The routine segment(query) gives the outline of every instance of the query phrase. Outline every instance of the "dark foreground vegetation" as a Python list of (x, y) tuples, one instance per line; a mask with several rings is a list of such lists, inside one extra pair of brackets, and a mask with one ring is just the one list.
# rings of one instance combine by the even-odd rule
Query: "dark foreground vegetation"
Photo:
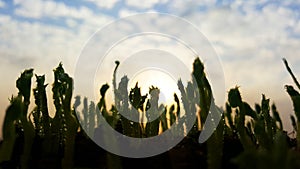
[[(25, 70), (17, 80), (16, 85), (19, 91), (17, 96), (13, 96), (10, 100), (10, 106), (7, 108), (3, 126), (3, 140), (0, 146), (0, 168), (7, 169), (57, 169), (86, 168), (131, 169), (135, 168), (164, 169), (192, 169), (196, 168), (213, 169), (263, 169), (267, 168), (280, 169), (300, 169), (300, 163), (300, 132), (297, 132), (300, 125), (300, 94), (292, 86), (286, 85), (285, 88), (292, 101), (296, 117), (291, 115), (291, 122), (294, 128), (295, 138), (290, 136), (284, 129), (275, 104), (270, 104), (270, 100), (264, 94), (260, 104), (255, 104), (254, 109), (247, 103), (243, 101), (238, 87), (230, 89), (224, 110), (215, 105), (211, 87), (204, 73), (204, 66), (198, 57), (194, 62), (192, 74), (194, 78), (185, 87), (179, 79), (178, 84), (181, 96), (174, 95), (174, 104), (169, 106), (158, 104), (159, 94), (159, 88), (152, 86), (147, 95), (141, 95), (141, 88), (137, 85), (128, 92), (127, 88), (129, 80), (125, 75), (117, 85), (115, 76), (120, 63), (117, 60), (113, 78), (112, 89), (114, 93), (114, 104), (110, 107), (105, 100), (105, 95), (110, 86), (104, 84), (100, 89), (100, 98), (98, 103), (88, 102), (87, 98), (82, 99), (76, 95), (72, 105), (73, 94), (73, 80), (64, 70), (61, 64), (54, 70), (54, 82), (52, 86), (52, 91), (56, 112), (53, 118), (49, 116), (46, 90), (45, 77), (36, 75), (36, 87), (32, 90), (31, 85), (33, 74), (33, 69)], [(125, 158), (107, 152), (95, 144), (88, 136), (106, 137), (101, 134), (101, 116), (105, 117), (106, 121), (117, 131), (127, 136), (140, 138), (156, 136), (161, 132), (168, 130), (172, 124), (177, 124), (176, 132), (178, 136), (186, 135), (178, 145), (163, 154), (147, 158)], [(203, 129), (203, 125), (206, 119), (212, 119), (217, 118), (209, 112), (211, 106), (220, 112), (221, 120), (218, 124), (212, 123), (215, 130), (211, 137), (203, 144), (198, 143), (198, 138)], [(179, 119), (184, 118), (189, 114), (198, 114), (198, 120), (187, 135), (183, 130), (184, 122), (179, 123)], [(127, 112), (133, 117), (142, 114), (151, 122), (144, 124), (131, 121), (120, 114), (123, 110)], [(283, 60), (299, 91), (300, 86), (288, 65), (287, 61)], [(28, 110), (32, 91), (36, 107), (32, 111)], [(82, 109), (77, 110), (82, 103)], [(185, 115), (180, 114), (184, 109)]]

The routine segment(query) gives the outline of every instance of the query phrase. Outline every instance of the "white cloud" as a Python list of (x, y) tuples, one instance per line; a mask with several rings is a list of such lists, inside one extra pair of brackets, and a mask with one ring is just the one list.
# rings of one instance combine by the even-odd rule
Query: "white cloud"
[[(90, 24), (91, 21), (84, 22), (83, 24), (78, 26), (78, 28), (73, 28), (76, 24), (73, 20), (69, 19), (67, 22), (72, 28), (69, 29), (57, 26), (38, 23), (23, 22), (19, 22), (15, 20), (10, 19), (7, 17), (0, 17), (0, 21), (2, 20), (7, 23), (0, 25), (0, 29), (2, 30), (0, 34), (1, 40), (5, 45), (0, 45), (1, 52), (6, 52), (15, 57), (11, 58), (11, 60), (21, 58), (25, 58), (25, 59), (29, 56), (33, 57), (37, 61), (45, 63), (53, 63), (57, 62), (63, 58), (59, 58), (61, 57), (69, 59), (66, 65), (71, 66), (73, 65), (69, 63), (73, 59), (79, 54), (82, 47), (92, 34), (99, 29), (99, 28), (107, 23), (107, 18), (99, 18), (98, 22), (94, 21), (93, 20), (94, 24)], [(10, 23), (5, 21), (10, 20)], [(49, 62), (45, 61), (49, 59)]]
[(225, 51), (229, 51), (231, 50), (235, 51), (247, 49), (262, 49), (271, 47), (276, 48), (281, 45), (290, 43), (292, 39), (290, 38), (286, 29), (288, 27), (293, 27), (297, 22), (297, 18), (293, 17), (293, 13), (288, 9), (279, 7), (279, 8), (270, 7), (266, 6), (261, 12), (257, 11), (250, 11), (245, 15), (237, 11), (232, 10), (229, 8), (225, 8), (213, 9), (206, 13), (194, 13), (193, 15), (187, 16), (187, 19), (196, 25), (209, 39), (217, 44), (222, 44)]
[(4, 8), (6, 5), (4, 1), (2, 0), (0, 0), (0, 8)]
[(217, 0), (204, 0), (198, 1), (188, 0), (184, 1), (180, 0), (176, 0), (171, 3), (172, 7), (176, 10), (177, 9), (181, 9), (179, 8), (183, 9), (188, 10), (188, 8), (200, 6), (204, 6), (211, 7), (215, 5), (216, 1)]
[(153, 7), (158, 4), (163, 4), (168, 2), (168, 0), (147, 0), (142, 2), (138, 0), (125, 0), (126, 5), (130, 6), (131, 7), (139, 8), (144, 9), (148, 9)]
[(16, 14), (21, 16), (35, 18), (40, 18), (42, 15), (43, 9), (43, 5), (42, 1), (38, 0), (23, 0), (25, 1), (19, 0), (14, 0), (14, 4), (18, 6), (16, 10), (15, 11)]
[(9, 22), (11, 19), (11, 17), (7, 15), (1, 15), (0, 13), (0, 24), (4, 24)]
[[(0, 63), (0, 65), (5, 64), (5, 60), (12, 66), (19, 66), (14, 70), (18, 72), (24, 68), (35, 67), (38, 71), (47, 75), (51, 83), (52, 68), (57, 65), (61, 60), (64, 64), (67, 70), (72, 71), (76, 63), (76, 58), (80, 53), (80, 51), (93, 33), (111, 21), (114, 18), (103, 14), (96, 14), (92, 12), (86, 7), (72, 8), (62, 3), (56, 3), (52, 1), (33, 1), (37, 3), (36, 12), (26, 9), (32, 1), (15, 1), (15, 5), (23, 11), (24, 16), (37, 18), (46, 17), (64, 17), (64, 20), (68, 27), (56, 26), (51, 23), (29, 22), (17, 20), (7, 15), (0, 15), (0, 49), (3, 62)], [(0, 67), (1, 72), (6, 72), (1, 69), (5, 67), (1, 66)], [(7, 83), (13, 84), (15, 82), (12, 81)]]
[(199, 1), (189, 0), (182, 1), (184, 0), (174, 0), (170, 3), (168, 4), (169, 8), (169, 12), (176, 15), (183, 16), (192, 14), (195, 12), (199, 12), (199, 7), (212, 8), (214, 8), (214, 6), (216, 2), (216, 0), (203, 0)]
[(297, 23), (295, 23), (295, 27), (293, 28), (296, 34), (300, 34), (300, 21), (297, 21)]
[(85, 1), (91, 2), (97, 5), (98, 7), (103, 8), (110, 9), (114, 7), (117, 2), (119, 2), (119, 0), (87, 0)]
[(134, 10), (129, 10), (125, 8), (118, 11), (120, 12), (118, 14), (119, 18), (130, 16), (143, 13), (159, 13), (158, 11), (151, 9), (146, 10), (143, 12), (138, 12)]
[[(40, 19), (44, 17), (55, 18), (61, 18), (65, 19), (65, 23), (70, 27), (75, 28), (73, 27), (79, 26), (78, 30), (82, 33), (87, 33), (89, 36), (105, 24), (106, 24), (114, 18), (107, 15), (99, 13), (95, 14), (92, 10), (84, 6), (77, 8), (68, 6), (62, 2), (58, 2), (46, 0), (45, 1), (37, 0), (15, 0), (14, 3), (16, 6), (15, 13), (24, 17), (35, 18)], [(81, 20), (81, 24), (79, 25), (77, 20)], [(36, 6), (32, 9), (31, 6)]]
[(57, 17), (61, 17), (77, 19), (85, 19), (93, 17), (93, 13), (89, 8), (82, 6), (78, 8), (76, 8), (68, 6), (61, 2), (58, 2), (46, 0), (45, 1), (39, 0), (15, 0), (14, 3), (16, 5), (15, 14), (20, 16), (39, 19), (43, 17), (51, 17), (49, 18)]
[(66, 23), (69, 27), (73, 28), (77, 26), (79, 24), (73, 19), (66, 19)]
[(119, 18), (126, 17), (132, 15), (137, 14), (137, 12), (132, 10), (125, 9), (121, 9), (119, 12), (118, 16), (121, 17)]

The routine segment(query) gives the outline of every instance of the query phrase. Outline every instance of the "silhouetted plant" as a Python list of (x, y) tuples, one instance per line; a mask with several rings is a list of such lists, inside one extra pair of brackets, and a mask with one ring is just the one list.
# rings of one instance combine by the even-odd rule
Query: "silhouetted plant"
[(0, 163), (6, 162), (10, 160), (11, 160), (15, 142), (17, 136), (15, 123), (19, 121), (21, 117), (23, 109), (24, 109), (24, 105), (23, 105), (21, 96), (16, 96), (18, 97), (12, 97), (12, 99), (10, 101), (10, 105), (7, 109), (6, 111), (2, 129), (3, 136), (3, 140), (2, 144), (0, 148)]
[(71, 110), (71, 102), (73, 90), (73, 79), (66, 73), (65, 73), (61, 63), (54, 71), (54, 82), (52, 90), (53, 94), (54, 103), (56, 110), (55, 116), (54, 116), (52, 126), (53, 132), (58, 138), (57, 142), (58, 148), (57, 148), (59, 153), (62, 158), (62, 168), (67, 169), (72, 168), (73, 162), (73, 156), (75, 140), (75, 135), (78, 129), (78, 123), (76, 118)]
[[(201, 146), (206, 147), (200, 152), (205, 154), (206, 166), (210, 169), (219, 169), (224, 167), (224, 155), (226, 148), (223, 144), (229, 138), (243, 145), (238, 155), (230, 157), (231, 161), (240, 169), (257, 168), (300, 168), (299, 153), (300, 132), (298, 130), (300, 123), (300, 93), (290, 85), (286, 85), (285, 88), (293, 103), (295, 114), (290, 116), (293, 129), (297, 134), (297, 152), (292, 148), (296, 147), (283, 129), (283, 125), (276, 106), (274, 102), (270, 107), (270, 100), (264, 94), (260, 104), (255, 104), (255, 110), (243, 100), (238, 87), (230, 89), (228, 93), (228, 99), (224, 111), (215, 104), (211, 87), (205, 73), (204, 66), (200, 59), (196, 58), (193, 65), (192, 79), (185, 87), (180, 78), (177, 83), (181, 98), (174, 92), (174, 103), (169, 106), (159, 103), (160, 88), (151, 86), (147, 94), (140, 93), (143, 86), (136, 85), (128, 91), (128, 84), (129, 80), (127, 76), (123, 76), (117, 86), (116, 75), (120, 62), (116, 60), (112, 83), (114, 102), (109, 108), (105, 96), (109, 88), (109, 84), (104, 84), (100, 89), (100, 98), (98, 103), (89, 102), (87, 98), (83, 98), (83, 109), (79, 113), (78, 108), (81, 103), (81, 97), (76, 95), (74, 104), (71, 106), (73, 90), (73, 80), (64, 70), (61, 63), (54, 71), (54, 81), (52, 90), (55, 109), (54, 119), (49, 116), (46, 93), (45, 76), (35, 76), (37, 84), (33, 91), (36, 106), (30, 114), (28, 110), (30, 101), (31, 81), (33, 74), (33, 69), (25, 70), (17, 80), (18, 95), (10, 99), (10, 104), (6, 111), (3, 126), (3, 141), (0, 148), (0, 165), (7, 162), (14, 163), (14, 168), (39, 168), (33, 162), (52, 157), (56, 164), (48, 168), (60, 168), (67, 169), (73, 167), (73, 162), (75, 138), (79, 131), (84, 130), (91, 138), (96, 134), (97, 138), (104, 139), (108, 144), (115, 139), (110, 135), (100, 135), (104, 118), (112, 128), (128, 136), (138, 138), (155, 136), (167, 130), (171, 127), (175, 127), (173, 135), (184, 136), (188, 140), (192, 140), (190, 143), (196, 147)], [(107, 168), (122, 168), (122, 159), (107, 152)], [(199, 135), (206, 127), (214, 130), (212, 135), (205, 144), (197, 144)], [(197, 116), (198, 117), (189, 133), (185, 133), (186, 116)], [(300, 91), (300, 86), (284, 58), (284, 64)], [(132, 121), (131, 119), (146, 118), (147, 124)], [(16, 147), (21, 147), (22, 151), (18, 158), (14, 153)], [(215, 124), (215, 119), (221, 119), (220, 124)], [(124, 117), (123, 112), (127, 113), (130, 118)], [(204, 123), (210, 120), (211, 123)], [(182, 146), (180, 150), (186, 148)]]
[[(291, 98), (293, 104), (294, 110), (294, 112), (297, 118), (297, 122), (295, 125), (295, 121), (292, 117), (292, 123), (294, 127), (298, 129), (300, 125), (300, 96), (299, 92), (294, 89), (293, 86), (289, 85), (286, 85), (285, 88), (287, 92)], [(290, 68), (286, 59), (283, 59), (284, 65), (285, 63), (286, 69), (287, 69), (299, 90), (300, 90), (300, 85), (298, 81), (293, 73)], [(300, 145), (299, 147), (300, 139), (300, 133), (298, 130), (297, 134), (296, 138), (297, 138), (297, 147), (300, 151)]]

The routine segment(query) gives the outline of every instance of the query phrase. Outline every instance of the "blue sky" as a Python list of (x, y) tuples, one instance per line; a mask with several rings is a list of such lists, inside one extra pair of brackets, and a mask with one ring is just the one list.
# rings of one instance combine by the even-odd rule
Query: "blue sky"
[[(300, 76), (300, 20), (300, 0), (273, 1), (261, 0), (257, 1), (225, 0), (203, 0), (199, 1), (191, 0), (147, 0), (143, 1), (135, 0), (74, 0), (70, 1), (40, 0), (18, 0), (8, 1), (0, 0), (0, 54), (1, 58), (0, 67), (1, 86), (0, 93), (0, 123), (2, 120), (8, 103), (8, 99), (12, 94), (16, 95), (15, 81), (24, 68), (34, 67), (37, 74), (46, 74), (46, 81), (51, 84), (53, 79), (52, 70), (61, 60), (68, 72), (73, 75), (77, 59), (86, 42), (98, 29), (119, 18), (142, 12), (157, 12), (166, 13), (181, 17), (195, 25), (210, 42), (217, 53), (223, 66), (226, 90), (237, 85), (241, 87), (243, 98), (253, 104), (260, 101), (262, 92), (277, 104), (287, 129), (291, 131), (289, 116), (292, 112), (292, 105), (284, 89), (284, 84), (294, 84), (285, 69), (281, 59), (285, 57), (290, 63), (295, 74)], [(48, 92), (52, 91), (49, 86)]]

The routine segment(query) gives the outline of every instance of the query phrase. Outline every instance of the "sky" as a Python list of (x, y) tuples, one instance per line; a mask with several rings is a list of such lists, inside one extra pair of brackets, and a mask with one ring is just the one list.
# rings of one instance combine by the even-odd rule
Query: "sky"
[[(254, 108), (254, 103), (260, 103), (261, 95), (264, 94), (271, 99), (271, 103), (275, 102), (280, 112), (286, 130), (291, 131), (289, 117), (293, 112), (292, 104), (289, 97), (284, 89), (284, 85), (293, 83), (282, 62), (283, 57), (287, 59), (294, 73), (300, 76), (300, 48), (300, 0), (287, 0), (283, 1), (275, 0), (251, 0), (247, 1), (235, 0), (148, 0), (141, 1), (135, 0), (74, 0), (70, 1), (62, 0), (14, 0), (10, 1), (0, 0), (0, 77), (1, 81), (0, 96), (0, 125), (2, 123), (11, 95), (17, 95), (17, 90), (14, 83), (23, 70), (31, 67), (35, 69), (34, 73), (39, 75), (46, 74), (46, 83), (53, 84), (53, 70), (61, 61), (66, 71), (72, 76), (74, 75), (78, 58), (87, 42), (96, 31), (118, 19), (140, 13), (153, 12), (169, 14), (180, 17), (197, 27), (200, 32), (206, 37), (218, 56), (221, 63), (225, 81), (224, 96), (232, 87), (239, 86), (244, 100), (250, 103)], [(114, 64), (107, 66), (110, 70), (114, 68)], [(51, 93), (51, 84), (46, 90)], [(52, 105), (51, 94), (48, 105)], [(106, 37), (111, 38), (115, 34), (111, 34)], [(146, 28), (149, 23), (143, 23)], [(176, 48), (179, 53), (181, 48)], [(106, 77), (111, 78), (111, 73)], [(222, 101), (218, 103), (224, 105)]]

